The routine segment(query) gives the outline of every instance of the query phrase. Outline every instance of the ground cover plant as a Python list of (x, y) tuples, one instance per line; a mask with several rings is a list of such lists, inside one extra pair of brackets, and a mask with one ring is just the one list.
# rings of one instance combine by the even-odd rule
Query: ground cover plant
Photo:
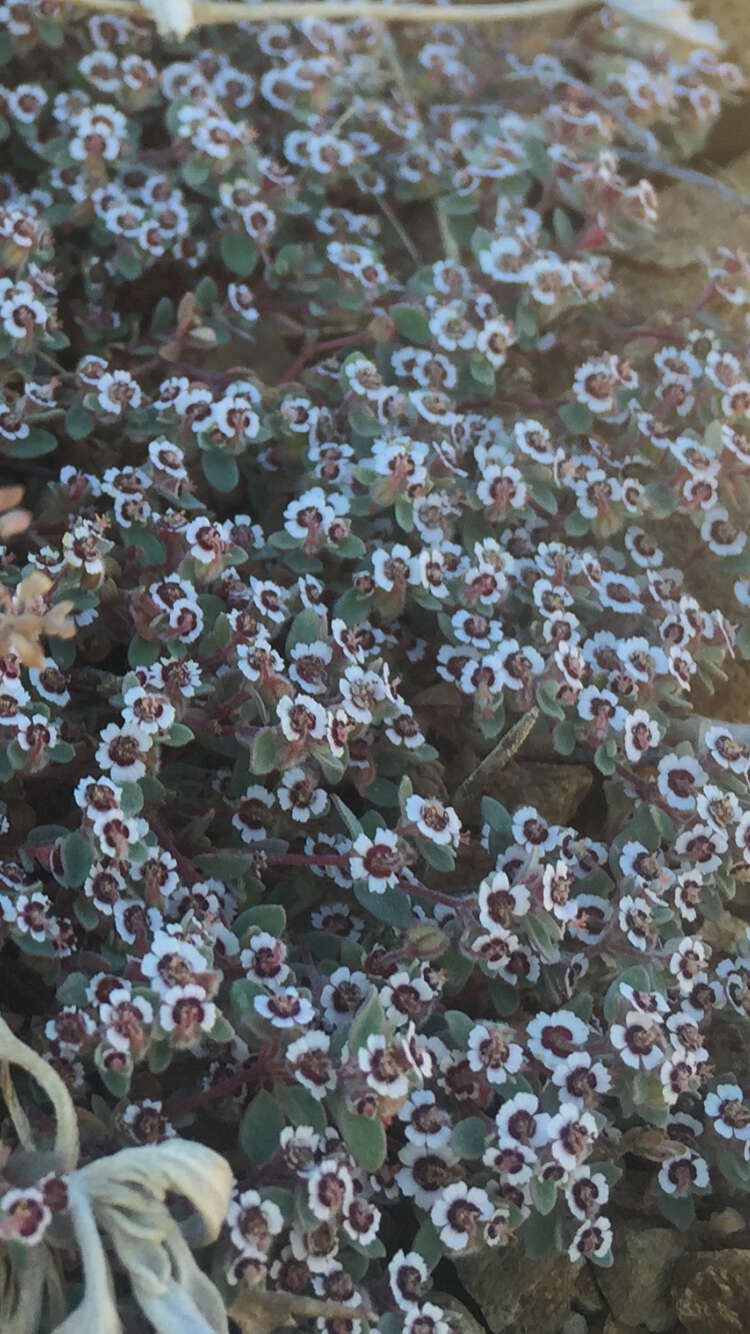
[[(743, 76), (717, 54), (641, 28), (615, 7), (580, 16), (547, 52), (526, 56), (513, 26), (388, 28), (360, 18), (201, 29), (180, 44), (121, 14), (83, 16), (46, 1), (3, 5), (0, 212), (0, 780), (1, 1087), (6, 1105), (0, 1160), (0, 1322), (4, 1331), (212, 1331), (297, 1325), (338, 1334), (454, 1334), (471, 1318), (439, 1295), (466, 1255), (511, 1253), (609, 1267), (619, 1202), (634, 1181), (652, 1212), (683, 1232), (750, 1189), (750, 947), (742, 916), (750, 870), (750, 728), (695, 711), (694, 690), (711, 691), (750, 651), (750, 556), (743, 519), (750, 503), (749, 259), (741, 252), (707, 248), (705, 290), (694, 306), (630, 322), (616, 259), (659, 228), (658, 191), (629, 159), (650, 154), (662, 171), (695, 155)], [(498, 775), (528, 754), (593, 777), (592, 795), (569, 822), (551, 820), (540, 797), (499, 800)], [(733, 899), (735, 937), (717, 932)]]

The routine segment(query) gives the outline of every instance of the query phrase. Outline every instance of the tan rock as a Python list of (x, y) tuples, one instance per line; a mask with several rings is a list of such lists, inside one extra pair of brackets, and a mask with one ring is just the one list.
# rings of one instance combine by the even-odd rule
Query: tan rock
[(554, 1253), (539, 1259), (527, 1259), (519, 1245), (503, 1251), (487, 1250), (455, 1262), (461, 1283), (481, 1309), (486, 1328), (494, 1334), (557, 1334), (571, 1313), (570, 1306), (582, 1261), (572, 1265), (567, 1256)]
[(491, 787), (487, 793), (512, 809), (524, 804), (530, 804), (536, 807), (547, 821), (562, 825), (568, 824), (593, 784), (593, 772), (585, 765), (523, 760), (521, 764), (513, 763), (493, 777)]
[(702, 1252), (692, 1255), (676, 1268), (674, 1273), (673, 1294), (679, 1319), (690, 1334), (743, 1334), (750, 1326), (750, 1250), (725, 1250), (717, 1252)]
[(696, 18), (707, 18), (715, 23), (721, 36), (728, 45), (723, 57), (737, 63), (750, 78), (750, 7), (745, 0), (693, 0), (692, 10)]
[(675, 1324), (674, 1301), (672, 1294), (672, 1272), (686, 1245), (685, 1236), (666, 1228), (625, 1225), (615, 1229), (614, 1262), (611, 1268), (599, 1270), (596, 1277), (614, 1319), (630, 1330), (643, 1326), (653, 1334), (669, 1330)]

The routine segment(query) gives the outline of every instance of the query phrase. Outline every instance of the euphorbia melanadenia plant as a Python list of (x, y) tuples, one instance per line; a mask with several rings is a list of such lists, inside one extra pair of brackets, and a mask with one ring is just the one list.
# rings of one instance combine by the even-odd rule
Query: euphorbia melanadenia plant
[[(694, 305), (633, 325), (616, 258), (659, 224), (657, 192), (618, 160), (618, 148), (649, 134), (665, 156), (694, 153), (741, 74), (704, 51), (679, 60), (605, 9), (581, 21), (553, 53), (519, 59), (512, 34), (441, 25), (391, 36), (368, 22), (241, 25), (171, 45), (117, 14), (76, 20), (52, 8), (7, 6), (1, 102), (8, 134), (0, 209), (0, 452), (33, 517), (11, 521), (1, 567), (0, 772), (4, 786), (0, 904), (8, 1018), (64, 1082), (87, 1127), (85, 1173), (124, 1146), (193, 1142), (221, 1151), (237, 1181), (210, 1267), (225, 1306), (245, 1291), (295, 1294), (305, 1317), (336, 1330), (450, 1331), (459, 1319), (430, 1299), (430, 1273), (442, 1256), (511, 1243), (608, 1264), (626, 1153), (655, 1208), (682, 1229), (730, 1189), (750, 1190), (750, 1081), (744, 1032), (750, 1008), (750, 949), (738, 916), (732, 941), (712, 927), (750, 874), (750, 743), (746, 725), (696, 716), (690, 691), (715, 685), (750, 649), (747, 514), (750, 437), (746, 256), (721, 248), (708, 259), (705, 291)], [(25, 1248), (43, 1246), (59, 1282), (77, 1273), (65, 1223), (64, 1164), (28, 1158), (52, 1137), (48, 1104), (5, 1084), (14, 1117), (1, 1170), (0, 1226), (10, 1273)], [(527, 800), (507, 808), (492, 795), (493, 761), (470, 775), (519, 722), (540, 753), (589, 765), (601, 790), (600, 822), (559, 826)], [(214, 1299), (204, 1295), (203, 1329), (222, 1328)]]

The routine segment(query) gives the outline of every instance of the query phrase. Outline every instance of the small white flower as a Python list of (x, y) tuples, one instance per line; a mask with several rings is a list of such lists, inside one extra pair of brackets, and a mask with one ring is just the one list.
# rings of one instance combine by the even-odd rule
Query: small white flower
[(454, 808), (445, 806), (436, 798), (423, 798), (413, 793), (406, 802), (405, 813), (407, 820), (415, 824), (422, 837), (438, 845), (449, 845), (457, 849), (460, 839), (461, 824)]

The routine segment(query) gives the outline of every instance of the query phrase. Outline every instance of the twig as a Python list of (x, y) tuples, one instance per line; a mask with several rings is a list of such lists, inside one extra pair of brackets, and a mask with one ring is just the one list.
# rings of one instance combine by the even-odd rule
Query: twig
[[(392, 32), (386, 30), (383, 35), (383, 48), (395, 83), (405, 101), (411, 102), (407, 79)], [(450, 229), (445, 210), (444, 201), (439, 195), (433, 202), (437, 224), (444, 253), (447, 259), (457, 263), (460, 255), (459, 247)], [(426, 144), (428, 140), (424, 123), (420, 118), (422, 136)], [(441, 8), (441, 18), (446, 11)], [(389, 7), (391, 14), (393, 9)]]
[(483, 787), (492, 774), (505, 767), (519, 750), (532, 730), (539, 716), (538, 706), (532, 706), (505, 734), (493, 749), (461, 784), (454, 798), (456, 808), (466, 804), (478, 788)]
[[(222, 0), (200, 0), (193, 7), (193, 26), (242, 22), (259, 22), (317, 17), (324, 21), (335, 19), (351, 20), (364, 18), (389, 24), (401, 22), (420, 23), (491, 23), (534, 18), (595, 7), (600, 0), (511, 0), (507, 3), (485, 4), (450, 4), (440, 7), (422, 3), (399, 3), (388, 5), (379, 0), (322, 0), (316, 3), (305, 0), (263, 0), (259, 3), (233, 3)], [(67, 0), (73, 7), (150, 19), (150, 14), (135, 0)]]
[(635, 165), (643, 167), (653, 174), (662, 174), (713, 191), (728, 202), (740, 208), (750, 208), (750, 198), (739, 193), (731, 187), (696, 169), (678, 165), (656, 154), (644, 153), (624, 149), (618, 146), (615, 150), (619, 157)]

